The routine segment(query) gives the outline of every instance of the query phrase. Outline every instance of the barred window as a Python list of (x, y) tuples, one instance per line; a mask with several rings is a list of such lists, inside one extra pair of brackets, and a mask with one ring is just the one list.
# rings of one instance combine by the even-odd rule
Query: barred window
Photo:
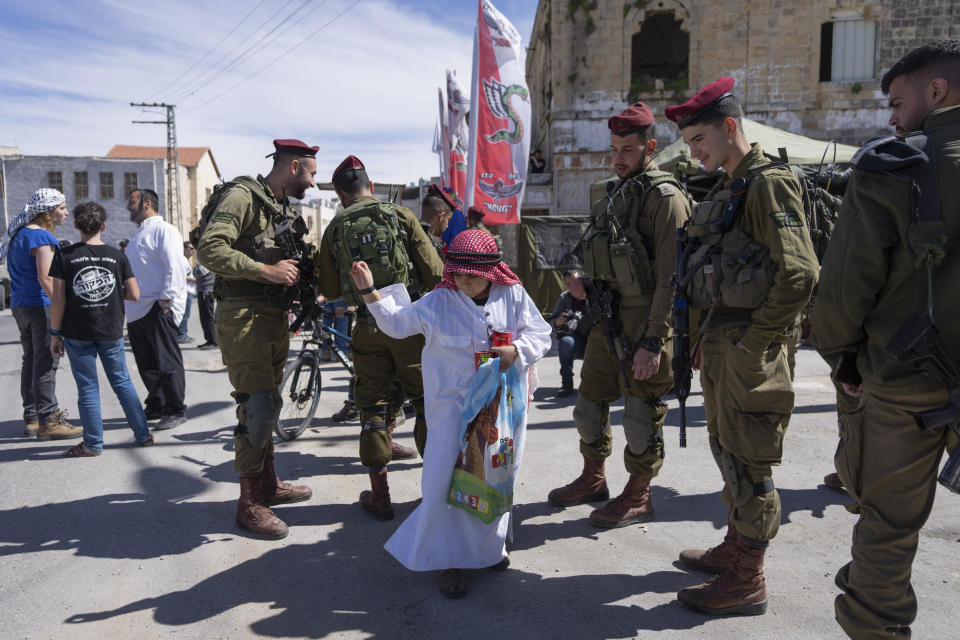
[(50, 171), (47, 173), (48, 187), (63, 192), (63, 175), (61, 171)]
[(138, 173), (125, 172), (124, 175), (124, 192), (127, 197), (131, 192), (136, 190), (139, 188), (138, 181)]
[(88, 172), (84, 171), (77, 172), (74, 172), (74, 196), (77, 201), (84, 201), (89, 198)]
[(114, 199), (114, 189), (113, 176), (112, 172), (99, 172), (99, 198), (103, 200)]
[(876, 40), (877, 22), (869, 20), (848, 19), (829, 22), (821, 24), (820, 63), (820, 81), (848, 82), (860, 80), (868, 80), (876, 78)]

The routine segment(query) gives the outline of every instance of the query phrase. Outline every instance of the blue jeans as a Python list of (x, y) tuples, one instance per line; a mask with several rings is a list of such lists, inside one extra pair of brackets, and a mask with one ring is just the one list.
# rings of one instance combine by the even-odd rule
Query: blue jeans
[(181, 322), (178, 328), (178, 338), (184, 338), (188, 336), (188, 326), (192, 304), (195, 296), (196, 295), (188, 292), (187, 294), (184, 312)]
[(78, 409), (83, 428), (83, 441), (88, 448), (95, 451), (101, 451), (103, 447), (103, 427), (97, 370), (97, 355), (102, 360), (104, 371), (121, 405), (129, 426), (133, 429), (137, 443), (147, 441), (150, 437), (145, 413), (132, 382), (126, 365), (123, 339), (100, 341), (85, 341), (66, 338), (64, 342), (78, 391)]
[(574, 333), (560, 338), (558, 346), (560, 365), (560, 372), (563, 387), (569, 388), (573, 388), (573, 363), (575, 359), (581, 359), (584, 357), (587, 339), (579, 334)]

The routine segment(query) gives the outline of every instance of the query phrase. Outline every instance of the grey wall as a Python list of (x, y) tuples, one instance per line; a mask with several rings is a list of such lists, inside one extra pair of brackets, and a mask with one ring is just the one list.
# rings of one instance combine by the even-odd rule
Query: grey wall
[[(134, 173), (138, 174), (138, 187), (154, 189), (159, 194), (161, 216), (166, 212), (163, 160), (143, 159), (137, 160), (55, 156), (5, 156), (3, 160), (4, 181), (6, 189), (0, 202), (0, 207), (6, 206), (6, 216), (0, 216), (0, 232), (5, 232), (7, 224), (13, 221), (36, 189), (48, 186), (48, 172), (61, 171), (63, 178), (63, 191), (70, 211), (81, 201), (93, 200), (99, 202), (107, 211), (106, 229), (103, 235), (103, 241), (116, 247), (121, 239), (132, 237), (138, 227), (130, 221), (126, 207), (126, 193), (124, 187), (124, 173)], [(113, 198), (105, 199), (100, 197), (99, 175), (102, 171), (113, 173)], [(80, 237), (70, 218), (54, 232), (58, 238), (76, 242)], [(87, 171), (88, 196), (78, 202), (75, 190), (74, 173)]]

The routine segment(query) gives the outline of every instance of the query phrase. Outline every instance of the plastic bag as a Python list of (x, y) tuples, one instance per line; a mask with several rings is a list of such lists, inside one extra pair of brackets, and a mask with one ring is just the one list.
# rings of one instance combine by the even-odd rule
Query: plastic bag
[(499, 372), (499, 358), (494, 358), (480, 366), (473, 379), (461, 415), (460, 450), (453, 472), (447, 502), (464, 510), (486, 523), (491, 523), (512, 508), (514, 478), (516, 474), (516, 461), (514, 453), (514, 435), (522, 426), (527, 402), (523, 396), (517, 367), (512, 366), (505, 372)]

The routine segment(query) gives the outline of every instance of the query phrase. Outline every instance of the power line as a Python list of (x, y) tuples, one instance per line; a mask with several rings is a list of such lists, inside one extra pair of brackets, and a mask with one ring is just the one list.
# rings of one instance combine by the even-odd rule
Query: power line
[(247, 14), (225, 35), (209, 50), (199, 59), (166, 85), (147, 98), (148, 101), (161, 94), (179, 81), (195, 68), (212, 53), (231, 35), (264, 4), (267, 0), (260, 0), (260, 2)]
[[(283, 26), (289, 22), (313, 0), (304, 0), (299, 6), (249, 46), (234, 59), (227, 63), (225, 69), (217, 67), (228, 55), (247, 42), (242, 41), (202, 75), (195, 80), (196, 84), (193, 89), (188, 89), (178, 95), (176, 99), (182, 102), (201, 90), (215, 83), (222, 77), (227, 74), (235, 68), (256, 49), (269, 45), (283, 33), (278, 33), (268, 41), (265, 40)], [(271, 20), (295, 0), (288, 0), (267, 22)], [(219, 76), (210, 81), (205, 80), (200, 83), (200, 79), (219, 71)]]
[(234, 85), (210, 99), (182, 113), (182, 116), (197, 110), (211, 103), (245, 83), (258, 75), (266, 69), (291, 53), (316, 35), (321, 31), (360, 4), (364, 0), (356, 0), (352, 4), (314, 31), (309, 34), (299, 42), (263, 66)]

